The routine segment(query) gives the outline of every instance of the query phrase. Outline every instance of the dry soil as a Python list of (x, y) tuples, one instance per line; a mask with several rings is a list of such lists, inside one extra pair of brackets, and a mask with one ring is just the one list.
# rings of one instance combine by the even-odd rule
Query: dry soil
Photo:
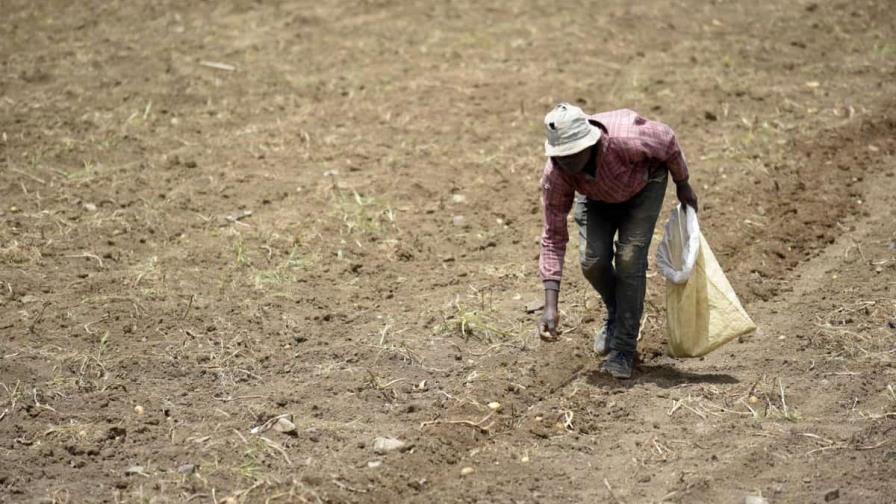
[[(739, 503), (749, 494), (776, 502), (896, 502), (896, 14), (891, 1), (508, 1), (493, 4), (471, 1), (52, 1), (2, 0), (0, 50), (0, 502), (617, 502)], [(536, 272), (540, 226), (541, 118), (557, 100), (574, 101), (590, 112), (627, 107), (673, 126), (688, 156), (705, 234), (760, 331), (698, 360), (676, 360), (665, 355), (663, 282), (652, 267), (636, 378), (620, 383), (600, 375), (588, 342), (604, 316), (598, 298), (582, 281), (572, 243), (561, 299), (564, 339), (548, 345), (532, 334), (538, 315), (524, 309), (542, 294)], [(296, 432), (249, 431), (284, 413), (291, 416)], [(379, 435), (402, 439), (404, 450), (374, 454)], [(663, 214), (675, 204), (670, 189)]]

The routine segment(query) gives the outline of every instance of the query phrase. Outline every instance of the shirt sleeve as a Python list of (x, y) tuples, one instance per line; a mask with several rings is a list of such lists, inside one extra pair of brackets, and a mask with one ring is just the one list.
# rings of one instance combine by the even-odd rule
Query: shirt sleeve
[(642, 155), (659, 161), (665, 164), (675, 182), (681, 182), (687, 180), (689, 176), (687, 163), (684, 156), (674, 131), (668, 126), (662, 123), (644, 121), (648, 123), (639, 132), (639, 141), (629, 147), (635, 151), (641, 150), (637, 155)]
[(665, 157), (665, 161), (673, 180), (677, 183), (689, 179), (689, 173), (687, 163), (675, 134), (669, 128), (669, 139), (667, 146)]
[(549, 158), (544, 169), (544, 175), (542, 179), (542, 199), (544, 210), (544, 225), (541, 243), (541, 250), (539, 262), (540, 275), (543, 281), (552, 280), (560, 282), (562, 275), (562, 270), (567, 243), (569, 238), (567, 226), (567, 217), (574, 201), (575, 190), (572, 186), (558, 170), (554, 168)]

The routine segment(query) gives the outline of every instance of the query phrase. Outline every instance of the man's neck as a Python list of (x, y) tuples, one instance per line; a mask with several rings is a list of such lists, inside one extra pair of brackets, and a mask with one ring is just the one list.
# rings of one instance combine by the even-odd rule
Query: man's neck
[(597, 164), (599, 157), (600, 146), (603, 139), (599, 139), (598, 143), (595, 144), (591, 150), (591, 154), (585, 166), (584, 173), (588, 176), (593, 178), (596, 177)]

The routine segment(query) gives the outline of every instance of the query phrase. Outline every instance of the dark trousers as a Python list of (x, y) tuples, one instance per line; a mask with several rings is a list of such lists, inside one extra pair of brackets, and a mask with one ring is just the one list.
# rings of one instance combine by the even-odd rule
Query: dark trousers
[[(600, 295), (607, 309), (608, 319), (614, 327), (613, 335), (607, 339), (608, 349), (631, 352), (636, 350), (646, 288), (646, 275), (648, 251), (666, 190), (668, 174), (665, 170), (658, 174), (652, 175), (644, 189), (626, 202), (611, 204), (588, 199), (580, 195), (576, 197), (575, 218), (579, 231), (580, 245), (579, 249), (580, 261), (584, 276)], [(618, 232), (618, 239), (614, 246), (614, 237)]]

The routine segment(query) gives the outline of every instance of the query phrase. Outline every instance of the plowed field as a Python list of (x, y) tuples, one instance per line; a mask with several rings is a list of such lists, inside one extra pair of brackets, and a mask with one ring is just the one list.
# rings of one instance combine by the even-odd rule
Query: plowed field
[[(359, 1), (82, 2), (3, 0), (0, 27), (0, 502), (507, 502), (723, 503), (760, 495), (771, 502), (896, 502), (896, 13), (892, 1), (590, 2)], [(602, 305), (580, 275), (572, 241), (561, 300), (563, 339), (545, 344), (533, 332), (539, 316), (525, 307), (542, 296), (537, 270), (543, 114), (563, 99), (591, 112), (626, 107), (673, 126), (688, 158), (705, 236), (760, 330), (701, 359), (679, 360), (665, 356), (664, 283), (651, 264), (637, 375), (625, 383), (601, 375), (589, 344), (603, 317)], [(405, 441), (402, 451), (374, 453), (375, 437)], [(278, 415), (289, 415), (296, 431), (265, 430)], [(676, 202), (670, 188), (661, 221)]]

